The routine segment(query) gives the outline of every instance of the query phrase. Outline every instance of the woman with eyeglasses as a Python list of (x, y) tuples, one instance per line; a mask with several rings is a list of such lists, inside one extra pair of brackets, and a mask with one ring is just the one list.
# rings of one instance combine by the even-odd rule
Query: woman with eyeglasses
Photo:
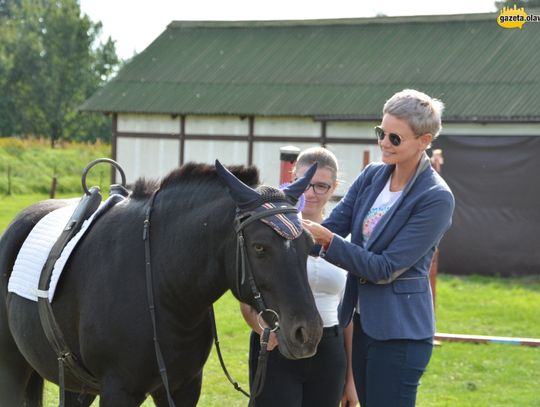
[[(352, 325), (344, 330), (338, 326), (338, 305), (342, 297), (346, 279), (346, 272), (318, 257), (309, 256), (307, 264), (309, 282), (314, 295), (316, 304), (324, 324), (323, 335), (314, 357), (298, 360), (288, 360), (277, 351), (270, 351), (279, 345), (275, 334), (271, 333), (268, 345), (269, 352), (266, 379), (262, 392), (255, 400), (255, 407), (335, 407), (342, 406), (355, 407), (358, 403), (351, 368)], [(333, 153), (323, 147), (314, 147), (303, 151), (299, 156), (294, 171), (296, 178), (301, 177), (313, 163), (318, 163), (317, 170), (304, 194), (304, 204), (301, 217), (315, 223), (323, 222), (324, 208), (337, 187), (338, 162)], [(257, 360), (260, 348), (260, 335), (263, 329), (258, 325), (256, 312), (245, 304), (240, 304), (244, 317), (253, 330), (250, 340), (250, 350), (249, 365), (251, 382), (257, 368)]]
[[(326, 260), (348, 271), (347, 283), (339, 314), (340, 323), (345, 327), (353, 319), (353, 346), (352, 363), (356, 388), (362, 407), (411, 407), (415, 405), (418, 383), (431, 357), (435, 327), (432, 297), (428, 276), (433, 255), (443, 235), (450, 226), (454, 207), (454, 197), (448, 186), (432, 167), (425, 151), (440, 132), (443, 103), (418, 91), (407, 89), (393, 95), (384, 105), (382, 121), (375, 131), (382, 154), (382, 163), (372, 163), (366, 167), (353, 183), (345, 196), (321, 225), (309, 220), (303, 220), (304, 227), (310, 230), (316, 241), (322, 246), (320, 255)], [(350, 234), (350, 242), (344, 238)]]

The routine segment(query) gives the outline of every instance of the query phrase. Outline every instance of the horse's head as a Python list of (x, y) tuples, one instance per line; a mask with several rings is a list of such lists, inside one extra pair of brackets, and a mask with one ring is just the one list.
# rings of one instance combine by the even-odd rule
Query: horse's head
[(235, 282), (231, 288), (239, 300), (249, 304), (256, 309), (271, 327), (278, 327), (279, 350), (287, 358), (294, 359), (312, 356), (322, 335), (322, 321), (316, 307), (313, 295), (309, 286), (306, 267), (307, 256), (312, 245), (310, 237), (303, 232), (297, 211), (294, 206), (300, 195), (304, 192), (316, 169), (316, 165), (306, 172), (305, 176), (281, 191), (275, 188), (263, 186), (255, 190), (244, 184), (216, 161), (217, 172), (226, 184), (238, 208), (238, 214), (236, 220), (237, 246), (237, 258)]

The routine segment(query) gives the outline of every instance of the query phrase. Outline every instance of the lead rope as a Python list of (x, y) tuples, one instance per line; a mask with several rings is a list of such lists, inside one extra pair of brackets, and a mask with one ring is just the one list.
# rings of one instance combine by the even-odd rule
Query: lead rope
[(271, 332), (270, 328), (265, 327), (263, 331), (262, 337), (260, 344), (260, 350), (258, 358), (257, 370), (256, 370), (253, 381), (253, 389), (251, 397), (249, 402), (248, 407), (254, 406), (255, 399), (262, 391), (264, 387), (266, 376), (267, 369), (268, 353), (267, 349), (269, 337)]
[(210, 314), (212, 332), (218, 358), (223, 371), (228, 380), (233, 386), (235, 390), (240, 392), (250, 399), (249, 402), (248, 407), (252, 407), (254, 405), (255, 399), (262, 391), (266, 376), (268, 353), (267, 348), (269, 337), (271, 330), (267, 326), (263, 331), (258, 361), (257, 369), (254, 376), (253, 387), (251, 395), (244, 390), (231, 376), (226, 367), (221, 350), (218, 336), (214, 310), (212, 305), (209, 310)]
[(165, 364), (158, 340), (154, 298), (153, 289), (153, 283), (151, 267), (150, 233), (150, 218), (155, 198), (159, 189), (153, 193), (148, 206), (146, 210), (143, 231), (143, 239), (145, 243), (145, 259), (147, 296), (153, 331), (153, 338), (157, 362), (159, 371), (167, 397), (169, 407), (176, 407), (170, 393), (167, 373)]
[(215, 320), (215, 315), (214, 310), (212, 304), (209, 309), (211, 321), (212, 334), (214, 338), (214, 342), (216, 349), (216, 351), (220, 364), (225, 375), (231, 384), (233, 385), (234, 389), (240, 392), (249, 398), (250, 394), (245, 391), (232, 377), (229, 373), (224, 362), (221, 351), (217, 332), (217, 328)]

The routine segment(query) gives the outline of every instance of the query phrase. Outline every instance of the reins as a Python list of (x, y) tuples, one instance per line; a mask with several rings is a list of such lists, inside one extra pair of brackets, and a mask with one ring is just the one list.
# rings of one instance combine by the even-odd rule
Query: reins
[(153, 288), (153, 279), (151, 265), (150, 227), (151, 215), (155, 199), (159, 190), (158, 188), (152, 195), (150, 199), (149, 204), (145, 212), (145, 217), (143, 229), (143, 240), (145, 243), (145, 269), (147, 292), (147, 297), (150, 315), (152, 323), (153, 333), (153, 339), (156, 357), (159, 371), (166, 394), (168, 401), (169, 407), (176, 407), (170, 393), (168, 378), (165, 364), (157, 336), (157, 326), (155, 310), (155, 306)]
[[(253, 406), (255, 399), (261, 392), (265, 383), (268, 353), (267, 348), (270, 333), (279, 329), (279, 315), (273, 310), (266, 308), (263, 298), (257, 287), (249, 262), (246, 250), (243, 229), (254, 221), (277, 214), (297, 212), (297, 209), (292, 206), (284, 206), (276, 208), (270, 208), (260, 212), (238, 213), (235, 219), (235, 231), (237, 236), (236, 255), (236, 269), (237, 275), (236, 282), (238, 295), (241, 296), (241, 290), (247, 279), (251, 295), (255, 302), (255, 306), (258, 313), (258, 320), (263, 330), (257, 368), (252, 385), (252, 394), (247, 393), (230, 375), (225, 365), (220, 348), (213, 305), (209, 308), (211, 323), (211, 327), (217, 354), (222, 368), (226, 377), (236, 390), (250, 398), (249, 407)], [(145, 246), (145, 267), (148, 305), (152, 323), (154, 347), (159, 371), (168, 401), (169, 407), (176, 407), (170, 393), (169, 384), (165, 363), (158, 340), (151, 262), (150, 230), (151, 216), (158, 189), (152, 194), (145, 212), (145, 217), (143, 229), (143, 239)], [(260, 320), (265, 312), (269, 312), (275, 314), (274, 328), (263, 327)]]

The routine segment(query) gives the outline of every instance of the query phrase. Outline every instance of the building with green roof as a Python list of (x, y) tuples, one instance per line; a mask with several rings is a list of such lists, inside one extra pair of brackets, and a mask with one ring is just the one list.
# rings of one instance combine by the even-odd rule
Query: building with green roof
[[(540, 254), (534, 254), (539, 238), (530, 239), (540, 223), (540, 192), (527, 195), (525, 200), (517, 198), (528, 189), (540, 166), (536, 153), (540, 151), (540, 57), (537, 51), (540, 40), (540, 23), (526, 23), (522, 29), (504, 29), (497, 24), (497, 13), (484, 14), (289, 21), (205, 22), (175, 21), (149, 46), (125, 65), (116, 77), (83, 104), (81, 110), (107, 113), (113, 116), (113, 155), (124, 167), (130, 181), (140, 176), (159, 177), (185, 161), (213, 162), (217, 158), (227, 164), (254, 164), (259, 166), (264, 183), (278, 184), (279, 148), (288, 144), (304, 147), (323, 144), (335, 152), (340, 161), (343, 182), (337, 194), (342, 195), (366, 163), (380, 158), (372, 128), (380, 121), (383, 104), (394, 92), (413, 87), (445, 102), (444, 128), (434, 147), (443, 149), (445, 160), (443, 175), (456, 193), (457, 207), (453, 227), (443, 242), (441, 264), (443, 271), (508, 275), (540, 272)], [(512, 243), (524, 236), (529, 240), (516, 256)], [(504, 231), (504, 238), (493, 240), (495, 231)], [(443, 254), (461, 252), (461, 257)], [(511, 264), (500, 259), (514, 258)]]

